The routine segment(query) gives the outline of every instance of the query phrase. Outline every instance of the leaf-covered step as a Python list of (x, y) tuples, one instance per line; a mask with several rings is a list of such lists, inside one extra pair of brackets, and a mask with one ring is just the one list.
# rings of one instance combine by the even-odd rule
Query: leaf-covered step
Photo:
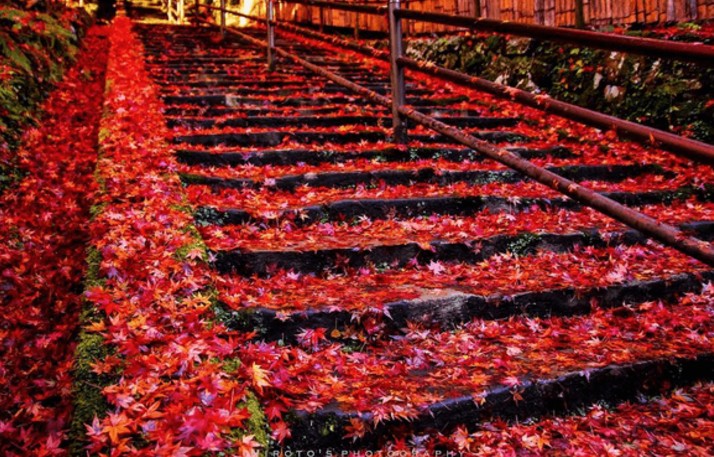
[[(382, 131), (364, 130), (356, 127), (344, 132), (311, 132), (307, 131), (289, 132), (275, 131), (255, 133), (194, 134), (177, 136), (173, 138), (174, 143), (182, 144), (212, 146), (219, 145), (249, 147), (275, 147), (288, 140), (303, 144), (323, 144), (328, 142), (334, 144), (341, 144), (367, 142), (388, 142), (391, 138), (391, 134)], [(524, 135), (519, 133), (507, 131), (476, 131), (469, 134), (484, 141), (497, 142), (524, 142), (530, 139)], [(449, 140), (442, 135), (412, 134), (410, 140), (424, 143), (445, 143)]]
[[(249, 65), (236, 66), (210, 67), (201, 68), (198, 72), (195, 68), (164, 68), (160, 66), (154, 66), (150, 68), (151, 75), (155, 77), (161, 76), (163, 80), (171, 81), (173, 77), (178, 81), (195, 78), (199, 75), (201, 77), (211, 76), (240, 81), (268, 81), (280, 79), (292, 82), (299, 81), (314, 81), (327, 82), (314, 73), (295, 66), (280, 66), (273, 75), (267, 76), (259, 70), (264, 67), (264, 56)], [(348, 72), (343, 71), (339, 73), (357, 83), (380, 83), (389, 84), (390, 80), (387, 75), (376, 75), (365, 72), (354, 71)]]
[[(164, 114), (171, 118), (192, 117), (219, 117), (223, 118), (238, 117), (289, 116), (287, 115), (306, 116), (341, 115), (362, 115), (366, 114), (379, 115), (389, 114), (389, 108), (381, 106), (359, 107), (352, 106), (346, 107), (338, 104), (303, 108), (299, 107), (270, 106), (266, 107), (248, 107), (242, 108), (222, 106), (198, 107), (191, 105), (165, 107)], [(486, 117), (482, 111), (472, 109), (440, 108), (420, 107), (414, 107), (434, 117), (446, 117), (453, 118), (461, 116), (470, 117)]]
[[(227, 91), (236, 96), (254, 96), (277, 97), (301, 97), (308, 96), (312, 93), (331, 94), (350, 94), (349, 90), (341, 86), (327, 85), (321, 85), (314, 87), (307, 87), (304, 83), (294, 87), (264, 88), (222, 87), (214, 87), (210, 86), (200, 87), (192, 87), (178, 86), (164, 89), (162, 93), (183, 95), (186, 96), (208, 96), (216, 94), (223, 94)], [(380, 94), (384, 95), (389, 93), (391, 89), (382, 85), (366, 84), (366, 88)], [(410, 89), (409, 94), (414, 97), (430, 95), (431, 91), (424, 89)]]
[[(436, 241), (424, 245), (413, 243), (388, 245), (382, 244), (370, 244), (345, 248), (330, 248), (308, 251), (286, 250), (235, 250), (214, 252), (214, 267), (223, 273), (234, 272), (245, 276), (265, 275), (277, 268), (303, 273), (315, 273), (334, 268), (338, 265), (359, 268), (369, 264), (378, 265), (404, 266), (416, 259), (421, 264), (437, 261), (451, 261), (473, 263), (480, 262), (495, 255), (510, 252), (522, 255), (544, 249), (560, 252), (570, 250), (576, 245), (597, 247), (642, 244), (648, 239), (636, 230), (602, 233), (593, 229), (567, 234), (541, 233), (526, 232), (515, 235), (498, 235), (488, 238), (456, 243)], [(701, 239), (709, 241), (714, 239), (714, 223), (706, 221), (683, 225), (682, 229)]]
[[(477, 319), (489, 320), (506, 319), (515, 316), (526, 316), (546, 318), (553, 316), (571, 316), (589, 314), (596, 308), (604, 309), (656, 301), (674, 301), (688, 294), (701, 293), (705, 283), (714, 281), (714, 270), (700, 273), (682, 273), (661, 278), (631, 281), (604, 287), (586, 288), (571, 287), (521, 292), (511, 294), (495, 293), (491, 295), (477, 295), (447, 290), (432, 297), (399, 300), (384, 304), (384, 323), (387, 330), (393, 334), (413, 323), (419, 323), (429, 327), (449, 328)], [(269, 341), (295, 342), (299, 334), (306, 329), (336, 329), (341, 333), (355, 323), (354, 312), (347, 310), (320, 308), (289, 312), (257, 307), (241, 309), (232, 309), (224, 303), (220, 311), (220, 319), (229, 327), (237, 330), (258, 332), (256, 338)]]
[(201, 68), (209, 66), (220, 65), (234, 65), (238, 67), (247, 62), (253, 62), (258, 60), (251, 56), (217, 57), (213, 56), (169, 57), (163, 56), (147, 60), (147, 67), (158, 66), (168, 69), (172, 69), (176, 67), (188, 67), (195, 68), (195, 72), (199, 73)]
[[(364, 216), (373, 219), (384, 219), (392, 217), (401, 217), (405, 218), (436, 214), (466, 215), (488, 210), (492, 212), (505, 211), (518, 211), (535, 206), (542, 209), (551, 208), (577, 209), (583, 206), (567, 197), (545, 198), (520, 198), (516, 200), (506, 197), (484, 196), (471, 197), (440, 197), (389, 199), (366, 199), (342, 200), (325, 204), (284, 210), (273, 216), (277, 219), (289, 219), (294, 221), (296, 225), (306, 225), (321, 221), (347, 220)], [(606, 192), (602, 194), (622, 204), (636, 206), (664, 203), (679, 199), (685, 199), (697, 193), (688, 187), (669, 191), (627, 192)], [(219, 209), (208, 206), (201, 206), (196, 210), (195, 217), (198, 224), (237, 224), (249, 222), (255, 218), (250, 212), (240, 209)]]
[(662, 395), (644, 396), (615, 405), (596, 404), (586, 409), (564, 416), (548, 416), (528, 422), (487, 421), (470, 430), (463, 426), (450, 430), (434, 430), (427, 434), (411, 435), (407, 430), (381, 444), (382, 455), (397, 451), (403, 442), (413, 443), (418, 440), (420, 448), (430, 450), (431, 454), (463, 451), (473, 456), (496, 456), (499, 449), (531, 455), (574, 456), (586, 452), (591, 456), (620, 455), (640, 456), (645, 449), (650, 456), (680, 455), (709, 457), (714, 446), (713, 433), (701, 433), (702, 429), (714, 430), (711, 407), (714, 402), (714, 383), (705, 381), (688, 386), (683, 386)]
[(543, 250), (527, 255), (502, 254), (474, 264), (446, 262), (409, 262), (406, 266), (369, 265), (356, 269), (341, 264), (330, 270), (314, 274), (274, 268), (268, 276), (244, 276), (233, 273), (216, 274), (216, 296), (234, 318), (231, 325), (257, 323), (265, 329), (264, 338), (292, 337), (294, 328), (333, 328), (339, 331), (332, 336), (352, 338), (356, 326), (377, 337), (388, 338), (414, 323), (420, 328), (449, 328), (475, 318), (490, 320), (523, 316), (547, 318), (558, 315), (576, 315), (621, 305), (674, 299), (687, 294), (711, 291), (712, 270), (656, 243), (621, 245), (603, 247), (577, 246), (565, 252)]
[[(184, 104), (206, 106), (214, 106), (219, 105), (223, 106), (256, 105), (262, 106), (268, 103), (273, 106), (321, 106), (327, 104), (350, 104), (356, 100), (352, 97), (342, 96), (297, 97), (281, 100), (273, 100), (269, 98), (233, 96), (229, 94), (224, 95), (186, 96), (178, 96), (168, 95), (163, 97), (164, 103), (168, 105)], [(407, 101), (410, 105), (421, 106), (445, 106), (465, 101), (467, 101), (466, 97), (458, 96), (452, 97), (428, 98), (420, 98), (408, 97)]]
[[(218, 75), (212, 73), (208, 75), (197, 76), (192, 74), (188, 75), (181, 75), (170, 72), (165, 72), (165, 77), (156, 81), (156, 85), (171, 87), (175, 85), (180, 86), (213, 87), (222, 87), (229, 86), (263, 88), (281, 87), (283, 85), (291, 85), (304, 84), (305, 81), (282, 77), (274, 77), (258, 80), (241, 76), (232, 76), (225, 72)], [(159, 73), (154, 73), (155, 78)]]
[[(431, 183), (445, 186), (459, 182), (467, 182), (480, 185), (493, 182), (514, 183), (528, 179), (523, 175), (513, 170), (495, 171), (441, 171), (430, 168), (422, 168), (417, 170), (391, 170), (340, 172), (327, 172), (286, 176), (271, 179), (270, 186), (282, 190), (292, 190), (301, 186), (338, 188), (345, 188), (360, 185), (375, 185), (381, 183), (388, 185), (407, 185), (411, 183)], [(548, 170), (574, 181), (596, 181), (617, 182), (644, 174), (652, 174), (673, 177), (672, 173), (665, 173), (660, 166), (635, 164), (636, 165), (571, 165), (559, 167), (547, 167)], [(257, 181), (245, 178), (225, 178), (203, 175), (181, 174), (181, 180), (187, 184), (197, 184), (223, 187), (242, 188), (248, 187), (257, 189), (265, 186), (265, 181)]]
[[(166, 77), (157, 81), (158, 86), (174, 87), (172, 86), (187, 87), (231, 87), (254, 88), (285, 88), (285, 86), (296, 86), (296, 88), (310, 89), (314, 88), (313, 84), (317, 82), (321, 85), (337, 86), (318, 78), (291, 78), (275, 76), (271, 78), (259, 79), (246, 78), (243, 74), (231, 76), (227, 73), (217, 76), (208, 77), (206, 76), (196, 77), (195, 75), (185, 76), (179, 76), (169, 72), (165, 73)], [(375, 87), (389, 87), (389, 79), (384, 79), (380, 80), (376, 78), (366, 78), (359, 83), (369, 84)], [(408, 84), (406, 88), (415, 87), (413, 84)]]
[[(603, 402), (613, 404), (637, 399), (649, 395), (659, 395), (672, 389), (714, 379), (714, 353), (707, 352), (690, 357), (657, 358), (584, 370), (576, 370), (551, 378), (534, 378), (511, 388), (504, 386), (491, 388), (486, 391), (447, 399), (430, 405), (418, 416), (408, 421), (400, 418), (385, 418), (378, 421), (372, 413), (359, 413), (344, 411), (335, 406), (327, 407), (315, 413), (295, 412), (291, 420), (292, 437), (282, 443), (285, 451), (311, 450), (317, 448), (334, 452), (367, 447), (376, 449), (385, 436), (391, 436), (390, 429), (407, 427), (411, 433), (418, 435), (431, 430), (449, 430), (459, 426), (474, 427), (483, 422), (497, 418), (510, 421), (530, 419), (548, 415), (573, 413), (584, 407)], [(345, 437), (349, 431), (353, 433), (361, 422), (360, 438)], [(365, 425), (378, 422), (376, 428)]]
[[(304, 163), (310, 165), (317, 165), (325, 163), (341, 163), (351, 160), (361, 159), (376, 160), (388, 162), (407, 162), (419, 160), (440, 158), (455, 162), (462, 162), (466, 160), (476, 162), (485, 160), (483, 156), (471, 149), (457, 148), (431, 148), (425, 147), (404, 149), (388, 147), (384, 149), (360, 150), (356, 151), (291, 149), (277, 150), (268, 150), (251, 153), (233, 152), (224, 152), (220, 153), (180, 149), (175, 152), (179, 162), (191, 165), (222, 166), (233, 166), (247, 164), (259, 166), (270, 165), (295, 165), (299, 163)], [(555, 146), (550, 148), (540, 149), (510, 147), (506, 149), (528, 159), (551, 157), (561, 159), (572, 158), (576, 156), (567, 148), (562, 146)]]
[[(391, 127), (393, 118), (384, 116), (346, 115), (336, 116), (259, 116), (239, 117), (227, 119), (193, 118), (167, 118), (167, 126), (172, 127), (180, 126), (197, 129), (201, 128), (224, 127), (274, 127), (297, 126), (324, 127), (335, 127), (354, 124), (373, 127), (378, 126)], [(520, 119), (514, 118), (484, 117), (475, 116), (462, 116), (458, 117), (442, 117), (438, 118), (441, 122), (460, 127), (482, 128), (511, 127), (516, 125)]]

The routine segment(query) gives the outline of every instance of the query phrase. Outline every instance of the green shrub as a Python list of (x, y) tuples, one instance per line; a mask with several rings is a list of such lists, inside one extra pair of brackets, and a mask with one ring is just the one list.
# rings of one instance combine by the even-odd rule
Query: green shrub
[(36, 109), (39, 103), (62, 77), (65, 70), (73, 61), (77, 52), (80, 40), (91, 20), (84, 10), (71, 10), (55, 5), (45, 11), (27, 10), (11, 5), (2, 5), (0, 9), (0, 189), (17, 176), (18, 172), (15, 167), (13, 151), (18, 145), (22, 130), (26, 125), (37, 121)]

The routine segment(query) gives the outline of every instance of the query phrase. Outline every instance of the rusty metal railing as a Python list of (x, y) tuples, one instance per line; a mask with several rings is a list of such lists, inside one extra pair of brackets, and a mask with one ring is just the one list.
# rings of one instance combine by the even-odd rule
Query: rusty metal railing
[[(687, 158), (714, 165), (714, 146), (695, 140), (568, 103), (489, 81), (485, 79), (450, 70), (427, 62), (410, 59), (401, 55), (396, 57), (396, 64), (418, 72), (429, 74), (480, 90), (581, 123), (605, 130), (614, 130), (619, 136), (654, 145)], [(688, 55), (694, 60), (703, 59), (714, 51), (714, 47), (698, 44), (670, 43), (663, 40), (646, 40), (636, 39), (628, 41), (631, 46), (640, 46), (637, 50), (642, 54), (665, 53), (667, 58), (676, 59)], [(332, 42), (369, 55), (391, 61), (393, 56), (358, 43), (329, 35), (321, 35), (314, 31), (291, 24), (287, 21), (277, 21), (285, 27), (295, 32)], [(548, 29), (551, 34), (560, 31), (579, 34), (581, 38), (594, 33), (553, 27), (539, 27), (539, 29)], [(500, 23), (504, 31), (516, 28), (524, 24)], [(492, 24), (500, 21), (475, 21), (471, 18), (459, 18), (467, 22)], [(309, 0), (283, 0), (288, 3), (315, 4)], [(372, 7), (367, 14), (382, 14), (383, 9)], [(655, 51), (653, 42), (664, 46), (665, 50)], [(613, 38), (613, 34), (594, 34)], [(399, 12), (410, 10), (398, 9), (394, 12), (399, 16)], [(339, 8), (346, 8), (345, 4), (337, 3)], [(398, 37), (391, 37), (392, 41), (400, 40)], [(325, 5), (333, 2), (318, 2)], [(688, 52), (681, 51), (686, 48)]]
[[(268, 32), (267, 40), (263, 41), (235, 29), (227, 30), (244, 40), (267, 49), (269, 67), (275, 64), (272, 56), (279, 55), (300, 65), (375, 102), (392, 108), (394, 140), (400, 142), (407, 141), (405, 121), (408, 119), (432, 129), (552, 189), (627, 225), (657, 240), (709, 265), (714, 266), (714, 249), (711, 244), (688, 235), (676, 227), (659, 221), (535, 164), (506, 149), (497, 147), (424, 114), (406, 105), (404, 89), (404, 68), (414, 66), (418, 70), (419, 64), (403, 56), (401, 21), (405, 16), (399, 0), (389, 0), (388, 15), (390, 34), (391, 98), (386, 97), (342, 77), (283, 49), (275, 47), (275, 27), (278, 23), (272, 16), (273, 0), (266, 0), (266, 18), (237, 14), (259, 21), (265, 21)], [(714, 163), (714, 147), (701, 143), (704, 147), (700, 159)], [(236, 14), (222, 7), (221, 14)], [(368, 14), (383, 14), (380, 8)], [(308, 0), (296, 0), (314, 4), (318, 2)], [(447, 76), (437, 71), (436, 75), (442, 77)], [(341, 8), (347, 4), (337, 4)]]

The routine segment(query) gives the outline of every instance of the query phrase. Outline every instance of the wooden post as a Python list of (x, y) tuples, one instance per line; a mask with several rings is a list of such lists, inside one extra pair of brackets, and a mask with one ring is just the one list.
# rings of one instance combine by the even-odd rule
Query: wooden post
[(482, 9), (481, 0), (473, 0), (474, 10), (474, 17), (479, 19), (482, 15)]
[(402, 23), (401, 19), (395, 15), (395, 10), (400, 9), (400, 0), (389, 0), (389, 17), (390, 51), (391, 84), (392, 100), (392, 124), (395, 143), (404, 144), (408, 142), (407, 135), (407, 126), (405, 120), (399, 111), (406, 103), (404, 73), (404, 68), (398, 61), (403, 55), (403, 46)]
[(575, 0), (575, 26), (580, 29), (585, 28), (584, 5), (582, 0)]
[(221, 10), (220, 13), (220, 26), (221, 36), (225, 38), (226, 29), (225, 31), (226, 25), (226, 0), (221, 0), (220, 5)]
[(273, 71), (275, 68), (275, 58), (274, 54), (275, 48), (274, 15), (274, 7), (273, 0), (266, 0), (266, 16), (267, 38), (267, 53), (268, 67), (269, 71)]

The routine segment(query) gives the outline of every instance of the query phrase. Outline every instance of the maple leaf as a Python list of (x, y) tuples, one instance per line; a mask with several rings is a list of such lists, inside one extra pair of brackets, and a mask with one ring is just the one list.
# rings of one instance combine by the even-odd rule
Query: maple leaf
[(298, 341), (301, 346), (315, 350), (318, 348), (320, 342), (326, 340), (326, 336), (327, 328), (317, 328), (315, 329), (304, 329), (297, 334)]
[(281, 443), (286, 439), (292, 436), (290, 429), (285, 422), (281, 420), (275, 423), (271, 424), (272, 432), (272, 438), (279, 443)]
[(263, 393), (263, 388), (271, 387), (271, 383), (269, 381), (269, 372), (261, 368), (258, 364), (254, 362), (251, 366), (249, 370), (249, 374), (252, 380), (252, 383), (258, 393), (261, 394)]
[(462, 426), (458, 426), (451, 436), (455, 443), (458, 447), (459, 451), (469, 451), (471, 447), (471, 439), (467, 429)]
[(121, 435), (130, 433), (132, 431), (129, 427), (132, 421), (123, 413), (110, 413), (103, 421), (105, 425), (102, 428), (102, 432), (108, 434), (112, 444), (118, 444), (120, 441), (119, 436)]
[(520, 438), (526, 448), (531, 449), (537, 449), (541, 452), (545, 446), (550, 446), (550, 441), (541, 434), (537, 434), (535, 435), (524, 435)]
[(357, 441), (359, 439), (364, 437), (368, 430), (368, 424), (364, 421), (359, 418), (354, 418), (350, 418), (350, 424), (344, 427), (347, 433), (344, 436), (344, 438), (352, 438), (353, 441)]
[(238, 446), (238, 454), (242, 457), (255, 457), (257, 454), (256, 449), (260, 449), (262, 446), (254, 439), (254, 435), (245, 435), (241, 440), (237, 442)]
[(432, 261), (427, 265), (427, 269), (433, 274), (436, 275), (440, 275), (446, 271), (446, 269), (440, 262), (436, 261)]

